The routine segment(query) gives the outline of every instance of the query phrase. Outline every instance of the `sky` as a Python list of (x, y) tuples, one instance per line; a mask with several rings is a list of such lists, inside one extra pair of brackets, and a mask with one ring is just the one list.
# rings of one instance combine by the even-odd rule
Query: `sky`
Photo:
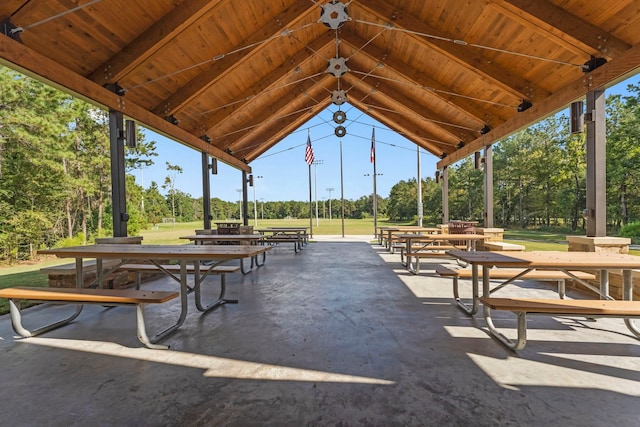
[[(346, 113), (346, 135), (339, 139), (334, 133), (333, 113), (339, 109), (334, 104), (320, 113), (262, 155), (250, 163), (254, 177), (254, 187), (248, 187), (248, 199), (259, 201), (309, 201), (309, 167), (305, 160), (305, 147), (309, 135), (317, 164), (311, 167), (312, 200), (340, 199), (355, 200), (373, 193), (373, 165), (370, 160), (372, 132), (375, 126), (376, 192), (382, 197), (388, 197), (392, 186), (402, 180), (416, 179), (418, 169), (418, 150), (415, 144), (348, 104), (343, 104), (340, 109)], [(184, 172), (176, 176), (175, 184), (177, 189), (195, 198), (202, 197), (202, 184), (201, 153), (149, 130), (143, 129), (148, 141), (156, 141), (156, 150), (159, 156), (153, 158), (155, 165), (133, 172), (137, 183), (147, 189), (153, 180), (161, 187), (168, 175), (166, 162), (180, 166)], [(241, 201), (242, 177), (241, 171), (218, 161), (218, 175), (211, 175), (211, 196), (227, 201)], [(434, 177), (438, 158), (424, 150), (419, 149), (421, 178)], [(626, 86), (631, 83), (638, 84), (639, 77), (635, 76), (606, 90), (606, 95), (617, 93), (626, 94)]]

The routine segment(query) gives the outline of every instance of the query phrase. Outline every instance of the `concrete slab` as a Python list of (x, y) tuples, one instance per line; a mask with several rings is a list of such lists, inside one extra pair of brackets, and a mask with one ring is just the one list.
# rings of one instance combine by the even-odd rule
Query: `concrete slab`
[[(344, 242), (341, 238), (312, 242), (297, 254), (285, 249), (270, 251), (265, 266), (248, 275), (231, 275), (227, 295), (240, 301), (201, 316), (190, 300), (190, 313), (181, 329), (163, 342), (172, 346), (169, 351), (144, 349), (135, 336), (135, 310), (127, 307), (107, 308), (89, 305), (74, 323), (36, 338), (15, 339), (8, 316), (0, 317), (0, 383), (3, 388), (0, 409), (4, 426), (49, 425), (158, 426), (162, 425), (285, 426), (450, 426), (532, 425), (571, 426), (637, 425), (640, 418), (640, 342), (631, 337), (621, 320), (531, 317), (528, 347), (518, 354), (507, 351), (484, 332), (483, 319), (466, 317), (454, 304), (450, 281), (432, 273), (437, 263), (455, 263), (444, 259), (423, 260), (419, 277), (401, 267), (399, 254), (391, 254), (364, 235), (362, 240)], [(529, 281), (504, 288), (500, 294), (556, 295), (553, 286)], [(162, 307), (149, 307), (148, 318), (167, 326), (178, 314), (175, 300)], [(41, 306), (27, 311), (29, 317), (51, 317), (72, 307)], [(143, 285), (148, 288), (175, 289), (175, 282), (163, 277)], [(516, 324), (508, 313), (496, 320), (506, 328)], [(211, 277), (212, 296), (220, 281)]]

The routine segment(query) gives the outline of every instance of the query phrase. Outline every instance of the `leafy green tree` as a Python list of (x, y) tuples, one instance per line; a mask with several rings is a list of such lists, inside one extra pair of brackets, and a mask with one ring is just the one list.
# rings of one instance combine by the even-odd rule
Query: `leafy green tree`
[(640, 216), (640, 196), (637, 189), (640, 188), (640, 139), (640, 85), (629, 85), (628, 90), (632, 95), (623, 97), (616, 95), (607, 99), (607, 193), (608, 217), (616, 228), (627, 224)]
[(155, 225), (161, 222), (163, 218), (169, 218), (170, 212), (165, 199), (160, 192), (156, 182), (152, 181), (148, 189), (144, 190), (145, 206), (145, 214), (148, 222)]
[(177, 175), (182, 173), (183, 171), (181, 167), (177, 165), (174, 165), (166, 161), (166, 164), (168, 174), (165, 178), (165, 182), (161, 187), (168, 192), (170, 202), (172, 217), (175, 218), (176, 216), (176, 210), (175, 197), (176, 191), (175, 187), (176, 183)]

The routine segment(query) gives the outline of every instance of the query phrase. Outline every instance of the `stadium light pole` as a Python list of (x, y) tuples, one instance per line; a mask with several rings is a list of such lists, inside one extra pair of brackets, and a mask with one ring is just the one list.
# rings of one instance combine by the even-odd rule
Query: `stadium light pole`
[(254, 206), (254, 227), (258, 228), (257, 213), (257, 208), (256, 189), (257, 179), (263, 178), (263, 176), (254, 176), (253, 183)]
[(329, 220), (330, 222), (332, 217), (331, 202), (331, 192), (335, 190), (334, 188), (328, 188), (325, 190), (329, 192)]
[(318, 205), (317, 184), (317, 166), (323, 164), (323, 160), (316, 160), (313, 162), (314, 168), (314, 181), (315, 203), (316, 225), (317, 226), (319, 226), (318, 209)]

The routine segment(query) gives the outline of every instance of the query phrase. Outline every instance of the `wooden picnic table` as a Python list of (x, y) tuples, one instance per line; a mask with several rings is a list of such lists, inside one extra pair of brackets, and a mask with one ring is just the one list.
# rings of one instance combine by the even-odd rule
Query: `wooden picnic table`
[[(488, 239), (490, 236), (474, 234), (446, 234), (442, 233), (436, 234), (420, 234), (406, 233), (395, 236), (405, 243), (403, 254), (406, 258), (405, 265), (409, 271), (415, 274), (419, 274), (420, 257), (440, 256), (445, 255), (449, 256), (446, 251), (454, 249), (461, 249), (467, 251), (475, 251), (477, 241)], [(415, 267), (412, 266), (411, 258), (415, 258)], [(463, 241), (463, 245), (459, 244)]]
[(398, 233), (429, 234), (440, 233), (442, 230), (436, 227), (408, 226), (391, 226), (387, 227), (384, 227), (384, 229), (381, 228), (381, 234), (383, 237), (386, 233), (386, 239), (382, 238), (385, 241), (380, 242), (391, 252), (394, 253), (393, 241), (394, 243), (394, 233)]
[[(166, 346), (159, 346), (153, 345), (176, 331), (183, 323), (187, 315), (187, 294), (194, 291), (199, 301), (201, 284), (210, 270), (224, 262), (231, 260), (241, 260), (253, 257), (270, 249), (268, 246), (252, 245), (145, 245), (111, 244), (109, 245), (92, 245), (60, 248), (37, 251), (39, 254), (54, 255), (60, 258), (74, 258), (76, 262), (76, 288), (83, 288), (83, 261), (88, 258), (95, 258), (98, 272), (97, 287), (102, 288), (102, 261), (116, 259), (120, 260), (113, 270), (126, 263), (147, 262), (157, 266), (163, 271), (175, 279), (180, 285), (181, 311), (178, 319), (175, 324), (151, 338), (139, 337), (149, 348), (166, 348)], [(178, 262), (180, 266), (180, 275), (175, 275), (159, 267), (166, 260), (173, 260)], [(194, 279), (194, 288), (189, 288), (187, 277), (187, 267), (189, 263), (193, 263)], [(222, 293), (216, 306), (227, 302)], [(207, 265), (200, 264), (207, 261)]]
[[(571, 270), (598, 271), (600, 276), (599, 288), (594, 287), (589, 283), (574, 276), (575, 280), (598, 294), (602, 300), (614, 300), (609, 294), (609, 271), (614, 270), (622, 270), (623, 286), (623, 300), (633, 301), (633, 289), (632, 270), (640, 268), (640, 257), (625, 254), (586, 252), (535, 251), (529, 252), (503, 252), (483, 251), (475, 252), (452, 250), (449, 254), (472, 266), (472, 298), (476, 307), (480, 298), (478, 297), (479, 279), (478, 268), (482, 267), (482, 299), (490, 303), (492, 290), (490, 286), (491, 267), (517, 269), (522, 269), (526, 271), (541, 270), (554, 270), (561, 271), (571, 276)], [(558, 314), (583, 313), (601, 313), (625, 318), (625, 323), (631, 332), (640, 338), (640, 329), (636, 327), (628, 316), (619, 314), (623, 312), (628, 314), (630, 306), (626, 303), (623, 310), (600, 310), (589, 300), (573, 301), (573, 307), (568, 303), (560, 304), (556, 309)], [(515, 342), (505, 337), (495, 326), (492, 319), (490, 304), (483, 304), (483, 314), (490, 333), (508, 348), (517, 350), (523, 348), (526, 341), (526, 319), (519, 315), (518, 320), (518, 337)], [(546, 300), (530, 300), (531, 312), (544, 313), (553, 313), (554, 308), (549, 308), (550, 304), (545, 304)], [(508, 309), (517, 312), (519, 303), (524, 304), (528, 302), (521, 299)], [(524, 273), (518, 273), (517, 277), (521, 277)], [(513, 281), (516, 277), (507, 280), (507, 282)]]
[(262, 241), (275, 244), (283, 242), (292, 242), (294, 245), (294, 251), (297, 253), (308, 241), (307, 227), (295, 227), (271, 227), (258, 229), (254, 230), (262, 235)]
[[(246, 234), (224, 235), (197, 235), (180, 236), (180, 239), (190, 240), (197, 245), (202, 245), (207, 243), (216, 244), (228, 244), (226, 243), (243, 244), (256, 245), (263, 239), (263, 235), (259, 234)], [(254, 266), (261, 267), (266, 260), (266, 252), (262, 252), (262, 261), (258, 261), (258, 255), (251, 257), (251, 269), (249, 270), (245, 270), (244, 263), (240, 262), (240, 266), (242, 274), (247, 274)]]

